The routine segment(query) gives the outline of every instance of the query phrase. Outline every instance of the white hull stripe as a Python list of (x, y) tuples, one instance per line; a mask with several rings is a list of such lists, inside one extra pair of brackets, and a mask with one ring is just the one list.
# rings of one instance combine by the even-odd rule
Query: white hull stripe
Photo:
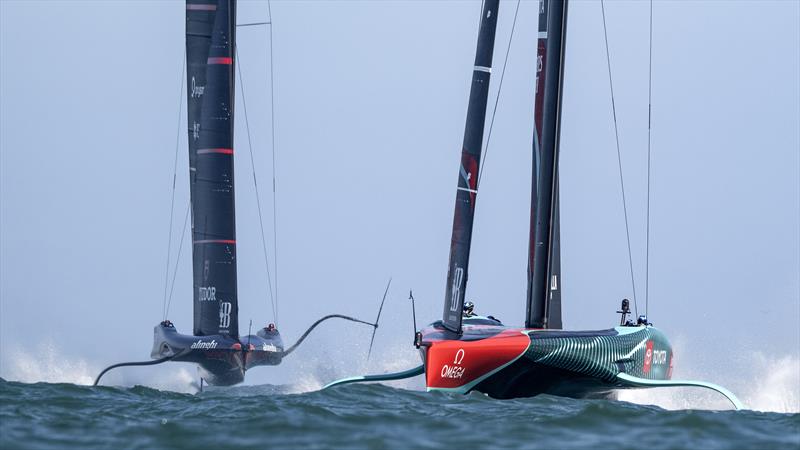
[(546, 32), (538, 32), (538, 39), (547, 39), (548, 35), (549, 34), (545, 31)]
[(491, 73), (491, 67), (479, 66), (474, 66), (474, 70), (476, 71), (480, 71), (488, 73)]
[(466, 188), (458, 187), (457, 190), (465, 191), (468, 192), (472, 193), (477, 194), (478, 191), (476, 190)]

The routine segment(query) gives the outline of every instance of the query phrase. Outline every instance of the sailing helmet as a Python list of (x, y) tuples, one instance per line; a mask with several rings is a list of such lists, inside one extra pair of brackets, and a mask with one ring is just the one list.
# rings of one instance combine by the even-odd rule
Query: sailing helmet
[(466, 301), (464, 304), (463, 310), (464, 314), (465, 315), (469, 316), (473, 314), (474, 307), (474, 303), (470, 301)]

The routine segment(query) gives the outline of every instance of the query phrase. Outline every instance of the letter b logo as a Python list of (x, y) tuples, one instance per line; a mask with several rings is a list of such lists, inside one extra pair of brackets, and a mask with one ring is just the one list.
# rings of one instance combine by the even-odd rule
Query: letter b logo
[(232, 306), (230, 302), (220, 302), (220, 319), (219, 328), (228, 328), (230, 324), (230, 315)]

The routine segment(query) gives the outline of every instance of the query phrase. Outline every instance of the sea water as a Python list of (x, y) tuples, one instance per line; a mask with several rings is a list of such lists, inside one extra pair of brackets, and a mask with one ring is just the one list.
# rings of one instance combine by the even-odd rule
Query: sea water
[[(478, 393), (464, 395), (423, 392), (419, 382), (349, 385), (321, 391), (322, 380), (301, 376), (292, 384), (207, 388), (201, 393), (188, 366), (161, 367), (171, 375), (118, 386), (90, 386), (96, 368), (84, 362), (61, 361), (46, 368), (22, 357), (7, 371), (9, 380), (0, 379), (0, 449), (47, 448), (255, 448), (512, 448), (749, 449), (773, 448), (800, 449), (800, 363), (793, 357), (768, 362), (772, 379), (752, 379), (750, 391), (737, 392), (750, 409), (734, 412), (721, 396), (695, 389), (659, 389), (622, 392), (619, 401), (567, 399), (545, 395), (527, 399), (495, 400)], [(386, 367), (390, 372), (400, 367)]]

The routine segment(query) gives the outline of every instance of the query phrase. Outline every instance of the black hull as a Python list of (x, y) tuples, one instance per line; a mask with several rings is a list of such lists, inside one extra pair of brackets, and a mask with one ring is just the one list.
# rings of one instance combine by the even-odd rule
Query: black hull
[(256, 335), (249, 335), (237, 340), (225, 335), (197, 336), (180, 334), (174, 327), (160, 324), (154, 328), (154, 342), (151, 357), (155, 359), (168, 358), (172, 361), (197, 363), (200, 376), (211, 385), (222, 386), (234, 385), (242, 382), (246, 371), (256, 366), (279, 365), (284, 355), (284, 346), (279, 333), (262, 330)]
[(475, 390), (484, 393), (493, 398), (500, 399), (525, 398), (545, 394), (574, 398), (586, 398), (617, 399), (615, 390), (620, 388), (602, 380), (566, 370), (546, 366), (525, 361), (517, 361), (476, 386)]

